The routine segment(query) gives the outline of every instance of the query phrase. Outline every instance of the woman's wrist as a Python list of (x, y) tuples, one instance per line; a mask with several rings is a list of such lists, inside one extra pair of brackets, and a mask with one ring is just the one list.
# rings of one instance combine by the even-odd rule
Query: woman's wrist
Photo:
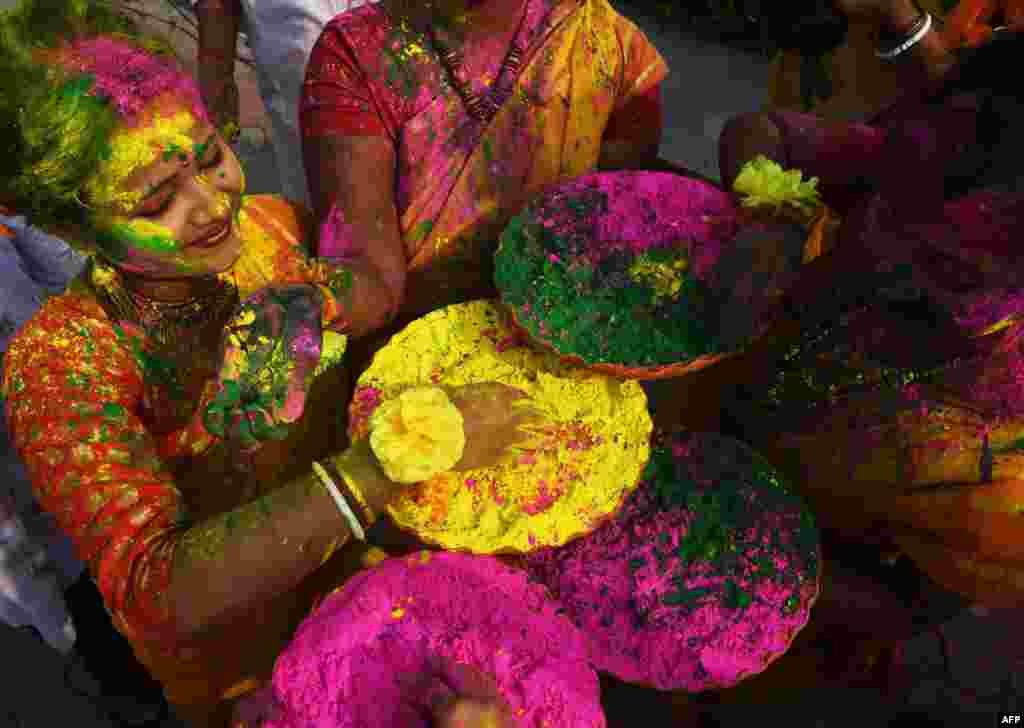
[(914, 0), (891, 0), (887, 5), (880, 18), (879, 27), (880, 35), (887, 38), (902, 38), (909, 34), (924, 14)]
[(360, 511), (369, 511), (369, 517), (371, 521), (384, 512), (397, 491), (398, 487), (387, 478), (374, 455), (367, 439), (363, 439), (355, 443), (342, 454), (329, 458), (330, 463), (340, 476), (347, 490), (351, 491), (353, 498)]

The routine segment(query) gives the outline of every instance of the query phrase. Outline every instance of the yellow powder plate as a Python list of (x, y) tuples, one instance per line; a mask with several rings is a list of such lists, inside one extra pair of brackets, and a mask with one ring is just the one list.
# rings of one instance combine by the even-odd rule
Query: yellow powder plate
[(529, 348), (513, 327), (506, 311), (493, 301), (477, 301), (446, 307), (412, 323), (380, 350), (359, 380), (351, 410), (350, 433), (353, 441), (366, 438), (369, 416), (380, 401), (411, 385), (440, 384), (450, 386), (495, 381), (519, 388), (531, 397), (553, 426), (532, 448), (492, 468), (445, 473), (409, 489), (389, 507), (392, 521), (427, 544), (481, 554), (521, 553), (545, 546), (558, 546), (589, 532), (614, 513), (634, 489), (647, 462), (652, 424), (645, 395), (637, 381), (620, 380), (564, 363), (557, 355)]

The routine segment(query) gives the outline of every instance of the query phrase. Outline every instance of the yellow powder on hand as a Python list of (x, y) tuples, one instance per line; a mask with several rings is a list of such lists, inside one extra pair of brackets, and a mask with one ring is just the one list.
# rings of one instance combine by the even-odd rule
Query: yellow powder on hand
[(478, 301), (448, 307), (415, 321), (380, 350), (358, 385), (381, 390), (383, 403), (408, 388), (439, 383), (449, 387), (496, 381), (522, 390), (551, 424), (539, 441), (495, 467), (457, 473), (443, 472), (401, 494), (388, 509), (395, 524), (416, 534), (421, 540), (449, 549), (478, 553), (521, 552), (562, 544), (593, 529), (603, 519), (613, 514), (636, 485), (648, 458), (652, 425), (644, 392), (637, 382), (620, 380), (567, 365), (554, 355), (526, 347), (508, 348), (499, 344), (514, 336), (503, 311), (490, 301)]

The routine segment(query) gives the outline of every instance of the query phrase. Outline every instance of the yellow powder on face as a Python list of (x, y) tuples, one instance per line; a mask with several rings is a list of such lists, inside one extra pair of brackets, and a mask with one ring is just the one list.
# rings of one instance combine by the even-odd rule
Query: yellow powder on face
[(557, 356), (525, 347), (506, 348), (504, 344), (514, 336), (503, 313), (492, 302), (480, 301), (447, 307), (412, 323), (380, 351), (358, 385), (382, 390), (382, 399), (413, 386), (439, 383), (450, 386), (496, 381), (524, 390), (549, 424), (545, 433), (521, 452), (512, 454), (496, 467), (456, 473), (444, 473), (409, 489), (388, 508), (394, 523), (443, 548), (477, 553), (524, 552), (540, 547), (560, 545), (591, 530), (602, 519), (613, 514), (636, 485), (649, 456), (649, 442), (652, 426), (645, 395), (638, 382), (621, 380), (565, 365)]
[(114, 206), (126, 210), (134, 208), (145, 196), (145, 189), (130, 192), (120, 189), (124, 182), (135, 171), (153, 163), (164, 154), (179, 150), (191, 156), (194, 141), (190, 134), (198, 122), (190, 112), (182, 110), (171, 114), (153, 113), (151, 122), (136, 128), (119, 129), (111, 138), (111, 156), (101, 164), (100, 169), (85, 185), (85, 189), (92, 203), (103, 207)]

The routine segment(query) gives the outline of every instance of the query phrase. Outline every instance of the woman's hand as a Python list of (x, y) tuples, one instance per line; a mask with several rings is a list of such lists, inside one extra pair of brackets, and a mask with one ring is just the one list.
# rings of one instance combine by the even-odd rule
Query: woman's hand
[(459, 471), (496, 466), (511, 449), (529, 439), (530, 433), (527, 428), (539, 426), (542, 422), (541, 416), (528, 405), (527, 395), (520, 390), (497, 382), (486, 382), (448, 389), (449, 396), (462, 415), (466, 442), (462, 458), (453, 468)]
[(512, 728), (516, 725), (511, 708), (501, 695), (493, 678), (468, 665), (459, 663), (443, 666), (443, 673), (450, 693), (436, 695), (431, 710), (434, 728)]
[(223, 363), (219, 378), (219, 391), (204, 411), (204, 424), (212, 434), (239, 442), (244, 447), (254, 447), (264, 440), (281, 439), (287, 435), (288, 426), (297, 421), (303, 413), (307, 388), (319, 362), (322, 350), (321, 311), (321, 294), (313, 286), (296, 285), (285, 287), (264, 289), (243, 302), (236, 315), (227, 327)]

